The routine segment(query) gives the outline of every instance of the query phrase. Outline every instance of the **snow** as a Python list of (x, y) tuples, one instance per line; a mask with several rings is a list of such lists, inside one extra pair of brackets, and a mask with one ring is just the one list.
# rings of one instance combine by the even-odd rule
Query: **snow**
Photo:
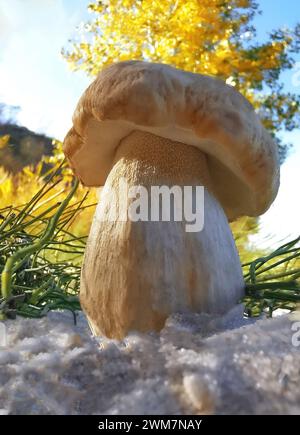
[(300, 347), (292, 344), (292, 323), (298, 320), (287, 314), (272, 319), (250, 320), (242, 318), (243, 306), (237, 306), (224, 317), (195, 314), (178, 314), (170, 317), (161, 333), (142, 334), (133, 332), (122, 341), (92, 337), (84, 315), (80, 313), (75, 326), (71, 314), (64, 312), (50, 313), (45, 319), (21, 319), (5, 321), (7, 345), (0, 347), (0, 415), (11, 414), (174, 414), (300, 414)]

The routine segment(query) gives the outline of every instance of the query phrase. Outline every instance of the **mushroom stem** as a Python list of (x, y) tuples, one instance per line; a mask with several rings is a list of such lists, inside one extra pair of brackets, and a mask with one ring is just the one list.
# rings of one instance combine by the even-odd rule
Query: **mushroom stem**
[[(171, 313), (188, 311), (214, 313), (224, 313), (234, 305), (243, 296), (244, 286), (240, 261), (226, 216), (217, 199), (213, 196), (206, 156), (197, 148), (141, 131), (134, 131), (124, 138), (117, 149), (113, 167), (107, 179), (96, 212), (89, 237), (82, 269), (80, 300), (95, 335), (105, 335), (112, 338), (122, 339), (130, 330), (148, 331), (153, 330), (160, 330)], [(180, 186), (204, 186), (204, 228), (197, 232), (186, 232), (187, 218), (177, 222), (172, 212), (170, 221), (123, 221), (111, 219), (112, 207), (112, 192), (118, 192), (118, 186), (121, 179), (126, 181), (128, 188), (136, 186), (144, 186), (149, 194), (152, 186)], [(122, 208), (127, 198), (116, 195), (117, 208)], [(192, 202), (194, 208), (199, 199), (193, 189)], [(149, 198), (148, 216), (152, 215), (153, 205)]]

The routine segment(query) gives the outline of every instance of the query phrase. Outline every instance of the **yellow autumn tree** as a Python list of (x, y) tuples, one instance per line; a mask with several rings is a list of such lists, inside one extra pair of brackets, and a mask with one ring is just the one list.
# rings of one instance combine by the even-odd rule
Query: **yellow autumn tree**
[(185, 70), (219, 77), (235, 87), (251, 101), (260, 114), (268, 130), (276, 134), (281, 128), (294, 129), (300, 122), (299, 112), (300, 104), (300, 96), (284, 93), (280, 79), (280, 74), (283, 70), (292, 68), (294, 64), (293, 53), (299, 50), (300, 36), (300, 24), (291, 30), (274, 30), (267, 41), (263, 43), (257, 43), (255, 29), (252, 24), (254, 16), (258, 13), (258, 4), (252, 0), (103, 0), (91, 2), (88, 7), (92, 15), (91, 20), (83, 25), (78, 42), (74, 41), (69, 49), (64, 49), (63, 54), (74, 69), (84, 70), (89, 76), (94, 76), (104, 67), (114, 62), (131, 59), (139, 59), (167, 63)]

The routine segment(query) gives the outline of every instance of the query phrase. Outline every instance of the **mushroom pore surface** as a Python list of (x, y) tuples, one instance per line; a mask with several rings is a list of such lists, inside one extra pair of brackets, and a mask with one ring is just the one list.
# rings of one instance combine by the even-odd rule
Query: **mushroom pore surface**
[[(244, 286), (240, 262), (230, 228), (223, 209), (213, 195), (207, 163), (205, 154), (197, 148), (141, 131), (134, 131), (122, 140), (116, 152), (113, 166), (104, 186), (91, 229), (86, 249), (82, 270), (80, 296), (81, 303), (95, 335), (105, 335), (112, 338), (122, 339), (130, 330), (148, 331), (160, 330), (171, 313), (189, 311), (213, 313), (222, 313), (227, 311), (243, 296)], [(128, 187), (143, 186), (150, 192), (152, 186), (180, 186), (204, 186), (204, 228), (197, 232), (186, 232), (186, 220), (176, 221), (172, 215), (170, 221), (156, 221), (108, 220), (112, 210), (112, 189), (118, 193), (120, 179), (125, 180)], [(117, 195), (116, 203), (119, 207), (126, 197)], [(151, 214), (151, 201), (149, 201), (149, 215)], [(192, 195), (193, 206), (197, 198)]]

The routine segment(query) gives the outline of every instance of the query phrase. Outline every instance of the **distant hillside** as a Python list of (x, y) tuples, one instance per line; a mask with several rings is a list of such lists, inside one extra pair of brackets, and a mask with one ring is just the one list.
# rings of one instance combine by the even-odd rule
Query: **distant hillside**
[(2, 166), (9, 172), (14, 174), (20, 171), (24, 167), (30, 165), (36, 165), (41, 159), (42, 155), (51, 155), (53, 150), (52, 139), (44, 135), (35, 133), (24, 127), (22, 127), (12, 123), (0, 123), (0, 138), (9, 135), (9, 140), (4, 146), (0, 147), (0, 166)]

